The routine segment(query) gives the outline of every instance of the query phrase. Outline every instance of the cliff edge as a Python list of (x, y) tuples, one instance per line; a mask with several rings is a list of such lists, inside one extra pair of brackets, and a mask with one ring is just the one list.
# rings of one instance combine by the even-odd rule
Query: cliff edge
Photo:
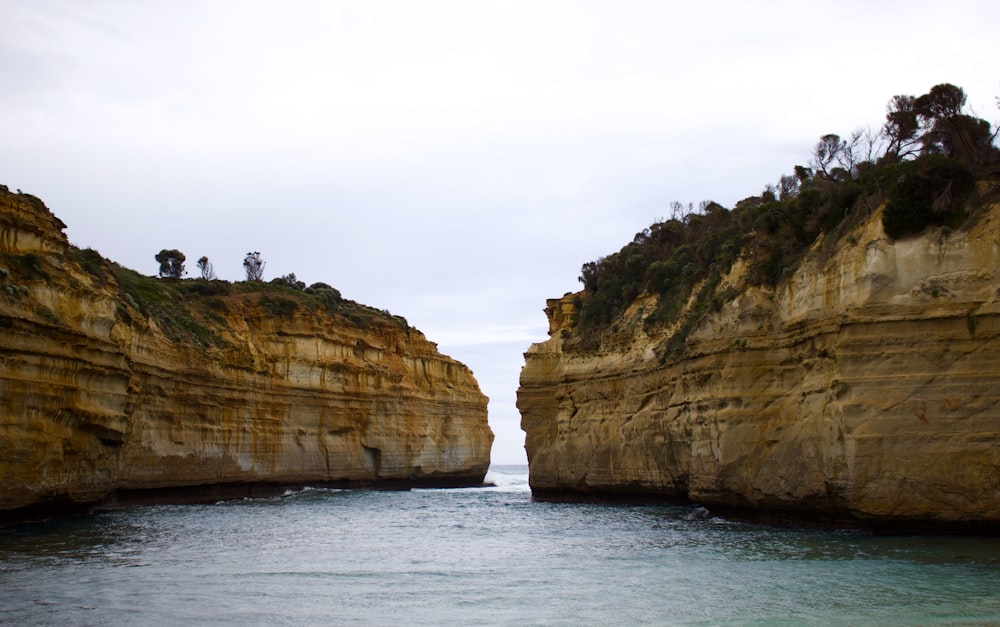
[[(757, 517), (853, 522), (882, 529), (1000, 530), (1000, 204), (985, 208), (970, 228), (932, 227), (917, 235), (891, 239), (882, 228), (882, 206), (842, 235), (831, 253), (819, 240), (795, 269), (773, 287), (747, 281), (755, 246), (748, 245), (718, 282), (707, 286), (715, 304), (686, 331), (683, 351), (668, 351), (679, 324), (651, 326), (642, 322), (655, 310), (656, 296), (645, 293), (636, 298), (599, 342), (582, 346), (579, 327), (581, 293), (547, 301), (551, 338), (528, 349), (517, 395), (530, 467), (530, 484), (536, 496), (652, 496), (689, 500), (714, 510), (750, 513)], [(697, 286), (684, 310), (695, 306)]]
[(304, 290), (258, 283), (146, 278), (68, 243), (61, 223), (38, 198), (0, 188), (0, 448), (0, 511), (9, 518), (97, 505), (161, 499), (204, 498), (265, 492), (289, 485), (453, 486), (481, 484), (488, 467), (493, 436), (487, 422), (487, 401), (468, 367), (446, 356), (403, 319), (342, 299), (334, 289)]

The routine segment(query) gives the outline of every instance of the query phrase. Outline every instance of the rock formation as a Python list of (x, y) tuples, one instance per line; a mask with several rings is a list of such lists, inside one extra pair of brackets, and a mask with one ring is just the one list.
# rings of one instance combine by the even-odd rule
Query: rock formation
[(417, 486), (475, 485), (483, 482), (493, 437), (487, 422), (487, 401), (468, 368), (438, 352), (436, 346), (399, 318), (344, 300), (331, 288), (314, 297), (293, 289), (221, 282), (156, 280), (127, 271), (101, 258), (96, 252), (70, 247), (61, 229), (65, 226), (36, 198), (0, 187), (0, 442), (0, 511), (16, 518), (18, 513), (155, 498), (214, 497), (306, 484)]
[(749, 286), (745, 280), (746, 263), (738, 261), (717, 289), (733, 295), (717, 312), (708, 314), (689, 335), (685, 352), (677, 359), (665, 360), (653, 350), (673, 329), (649, 337), (642, 327), (642, 297), (626, 314), (624, 340), (597, 350), (569, 350), (575, 296), (547, 301), (551, 338), (528, 349), (518, 396), (534, 494), (541, 497), (646, 495), (689, 500), (717, 510), (817, 520), (852, 521), (883, 529), (918, 528), (996, 530), (1000, 527), (1000, 205), (995, 205), (967, 232), (933, 228), (916, 237), (892, 241), (883, 234), (880, 211), (838, 243), (831, 256), (812, 253), (776, 289)]

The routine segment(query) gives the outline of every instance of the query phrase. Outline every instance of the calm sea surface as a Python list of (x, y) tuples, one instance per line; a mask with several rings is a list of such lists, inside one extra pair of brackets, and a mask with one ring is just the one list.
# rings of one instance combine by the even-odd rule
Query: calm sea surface
[(691, 507), (532, 503), (527, 486), (527, 467), (494, 467), (488, 477), (497, 487), (399, 492), (306, 490), (281, 497), (197, 506), (152, 506), (0, 532), (0, 624), (153, 624), (537, 625), (686, 624), (947, 625), (1000, 624), (1000, 538), (882, 537), (853, 532), (779, 529), (702, 517)]

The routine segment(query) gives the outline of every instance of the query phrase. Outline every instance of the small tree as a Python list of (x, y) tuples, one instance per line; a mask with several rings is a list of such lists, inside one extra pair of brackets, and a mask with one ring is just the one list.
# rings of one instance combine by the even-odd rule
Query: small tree
[(260, 281), (262, 277), (264, 266), (267, 264), (260, 258), (260, 253), (255, 251), (256, 252), (248, 252), (244, 258), (243, 263), (248, 281)]
[(886, 122), (882, 130), (882, 134), (888, 142), (886, 153), (893, 161), (897, 161), (912, 157), (918, 152), (920, 125), (915, 108), (915, 98), (911, 95), (895, 95), (887, 106)]
[(184, 263), (186, 259), (185, 255), (179, 251), (174, 249), (169, 250), (163, 249), (155, 256), (155, 260), (160, 264), (159, 273), (160, 277), (175, 279), (180, 279), (185, 273)]
[(932, 121), (937, 119), (953, 117), (962, 114), (967, 98), (962, 88), (948, 83), (944, 83), (935, 86), (927, 93), (915, 99), (914, 108), (917, 115), (924, 119)]
[(778, 186), (779, 196), (779, 200), (784, 201), (789, 200), (797, 196), (801, 183), (800, 179), (798, 177), (789, 175), (782, 175), (779, 180)]
[(831, 175), (830, 168), (834, 163), (838, 163), (842, 157), (847, 145), (837, 134), (828, 134), (821, 137), (819, 141), (814, 148), (813, 156), (810, 165), (815, 172), (821, 173), (828, 178)]
[(966, 95), (960, 87), (945, 83), (934, 86), (928, 93), (914, 99), (914, 110), (926, 130), (921, 138), (923, 154), (939, 154), (956, 158), (968, 164), (977, 165), (991, 162), (998, 159), (998, 153), (993, 143), (996, 134), (991, 129), (991, 125), (986, 121), (965, 113)]
[(859, 174), (859, 170), (875, 162), (885, 149), (883, 134), (869, 127), (864, 127), (854, 130), (849, 139), (845, 141), (843, 149), (839, 155), (838, 162), (849, 174), (850, 178), (855, 179)]
[(213, 280), (217, 278), (214, 272), (214, 268), (207, 256), (203, 256), (197, 260), (197, 267), (199, 268), (202, 278), (208, 280)]

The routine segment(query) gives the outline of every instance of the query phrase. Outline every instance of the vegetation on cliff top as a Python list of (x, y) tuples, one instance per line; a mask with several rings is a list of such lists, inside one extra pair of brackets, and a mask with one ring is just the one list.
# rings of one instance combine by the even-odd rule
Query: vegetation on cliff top
[[(199, 260), (200, 279), (182, 279), (185, 256), (177, 250), (162, 250), (155, 258), (161, 263), (160, 278), (143, 275), (104, 258), (96, 250), (68, 245), (65, 255), (34, 253), (20, 255), (0, 253), (0, 297), (15, 301), (34, 310), (41, 319), (58, 325), (57, 315), (29, 297), (34, 285), (70, 281), (70, 287), (84, 292), (99, 287), (116, 286), (118, 299), (117, 311), (120, 318), (129, 323), (136, 317), (152, 320), (171, 340), (206, 346), (224, 346), (228, 314), (253, 315), (258, 311), (267, 317), (282, 319), (301, 313), (316, 315), (322, 313), (340, 320), (344, 324), (365, 328), (387, 326), (407, 330), (409, 326), (405, 318), (343, 298), (339, 291), (324, 283), (315, 283), (307, 287), (292, 274), (266, 282), (255, 280), (232, 282), (216, 279), (206, 256)], [(0, 195), (8, 196), (7, 201), (27, 203), (39, 217), (52, 220), (56, 231), (66, 226), (51, 214), (42, 201), (28, 194), (10, 192), (5, 186), (0, 186)], [(66, 262), (75, 263), (90, 280), (84, 284), (66, 269)], [(37, 228), (12, 214), (4, 216), (12, 226), (32, 230)]]
[[(118, 313), (128, 320), (130, 308), (154, 319), (171, 338), (180, 341), (193, 341), (207, 346), (225, 343), (219, 333), (226, 326), (226, 315), (244, 303), (255, 303), (266, 316), (279, 319), (292, 317), (299, 312), (315, 314), (320, 311), (363, 329), (379, 325), (389, 325), (405, 330), (409, 328), (405, 318), (343, 298), (339, 291), (324, 283), (316, 283), (308, 287), (294, 282), (290, 284), (283, 278), (269, 282), (253, 281), (230, 282), (218, 279), (164, 280), (146, 276), (113, 263), (109, 263), (110, 270), (115, 279), (123, 302)], [(76, 255), (86, 255), (88, 251), (79, 251)]]
[[(916, 234), (931, 226), (957, 229), (974, 217), (967, 209), (984, 206), (996, 188), (995, 181), (1000, 175), (1000, 152), (995, 144), (997, 133), (988, 122), (968, 114), (963, 89), (943, 83), (921, 96), (895, 96), (888, 105), (885, 125), (880, 130), (860, 129), (846, 139), (834, 134), (824, 135), (816, 145), (808, 166), (795, 165), (794, 174), (781, 176), (777, 185), (767, 185), (760, 195), (748, 197), (729, 210), (713, 202), (703, 202), (697, 210), (674, 202), (672, 219), (655, 222), (617, 252), (582, 266), (580, 279), (585, 289), (575, 297), (577, 317), (564, 345), (567, 350), (595, 350), (627, 325), (641, 318), (647, 331), (669, 324), (678, 326), (660, 349), (661, 360), (668, 361), (683, 352), (687, 336), (708, 311), (716, 310), (735, 295), (718, 290), (722, 277), (739, 257), (748, 264), (747, 280), (751, 285), (776, 286), (795, 269), (810, 249), (821, 240), (820, 254), (828, 254), (838, 241), (883, 205), (882, 223), (887, 236), (896, 239)], [(642, 295), (656, 296), (653, 312), (642, 310), (629, 321), (622, 316)], [(993, 179), (981, 189), (976, 182)]]

